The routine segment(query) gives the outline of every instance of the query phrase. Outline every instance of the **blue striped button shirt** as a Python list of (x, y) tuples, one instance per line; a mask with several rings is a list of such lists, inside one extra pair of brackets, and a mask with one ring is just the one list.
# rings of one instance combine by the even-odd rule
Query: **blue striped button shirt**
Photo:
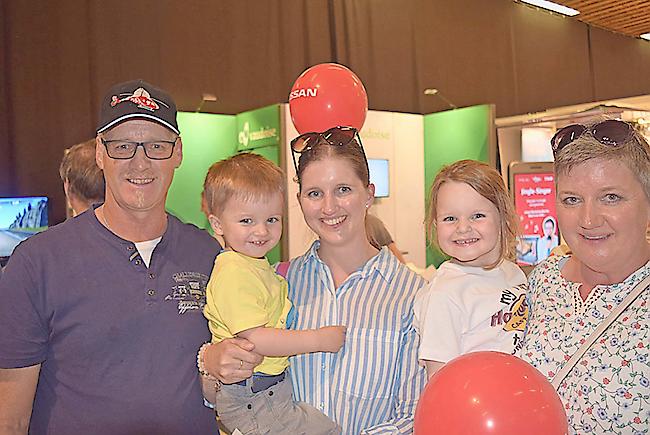
[(289, 295), (298, 313), (294, 329), (310, 329), (332, 325), (347, 325), (346, 343), (338, 353), (316, 353), (299, 355), (291, 358), (291, 372), (295, 399), (308, 403), (322, 411), (340, 424), (344, 434), (382, 434), (411, 433), (413, 429), (413, 418), (418, 398), (426, 383), (426, 373), (417, 363), (418, 336), (413, 326), (413, 302), (417, 290), (425, 284), (424, 280), (402, 264), (385, 247), (359, 270), (351, 274), (339, 288), (335, 287), (330, 270), (318, 257), (319, 242), (315, 241), (307, 253), (291, 262), (287, 275), (290, 284)]

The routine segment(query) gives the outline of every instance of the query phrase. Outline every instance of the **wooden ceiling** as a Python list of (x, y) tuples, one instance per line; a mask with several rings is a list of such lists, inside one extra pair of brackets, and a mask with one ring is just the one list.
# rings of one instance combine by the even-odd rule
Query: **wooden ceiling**
[(580, 14), (572, 17), (588, 24), (630, 36), (637, 37), (642, 34), (650, 32), (650, 0), (553, 0), (557, 3), (578, 10)]

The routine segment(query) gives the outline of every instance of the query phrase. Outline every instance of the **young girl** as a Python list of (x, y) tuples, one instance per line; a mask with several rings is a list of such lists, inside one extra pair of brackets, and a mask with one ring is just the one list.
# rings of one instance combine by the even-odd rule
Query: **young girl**
[(419, 360), (425, 364), (429, 378), (446, 363), (456, 357), (470, 352), (491, 350), (514, 353), (523, 335), (527, 312), (525, 300), (526, 278), (521, 269), (509, 260), (513, 256), (517, 221), (512, 204), (499, 173), (486, 164), (470, 160), (462, 160), (443, 168), (434, 180), (430, 193), (427, 226), (430, 237), (450, 259), (442, 264), (428, 286), (418, 292), (414, 308), (416, 328), (420, 334)]

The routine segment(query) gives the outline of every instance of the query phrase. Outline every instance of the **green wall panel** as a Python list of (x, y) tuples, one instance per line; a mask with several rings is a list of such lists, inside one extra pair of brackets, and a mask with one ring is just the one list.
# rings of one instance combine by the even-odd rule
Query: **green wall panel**
[(169, 192), (166, 203), (166, 210), (184, 222), (193, 224), (200, 228), (208, 229), (210, 224), (200, 208), (203, 185), (208, 168), (215, 162), (226, 158), (236, 153), (237, 148), (236, 131), (236, 115), (226, 115), (179, 112), (177, 119), (183, 142), (183, 161), (181, 165), (176, 171)]
[[(480, 105), (431, 114), (424, 116), (424, 153), (425, 175), (425, 196), (427, 200), (429, 191), (435, 177), (443, 166), (466, 158), (490, 163), (490, 142), (494, 136), (493, 105)], [(448, 257), (428, 243), (426, 255), (427, 265), (434, 264), (436, 267)]]
[[(166, 209), (182, 221), (210, 231), (208, 220), (201, 210), (201, 196), (204, 180), (208, 169), (213, 163), (236, 154), (242, 146), (243, 131), (238, 131), (238, 119), (242, 125), (247, 121), (249, 126), (246, 133), (261, 140), (246, 139), (247, 147), (242, 150), (258, 153), (279, 165), (279, 106), (275, 105), (237, 115), (226, 115), (179, 112), (177, 118), (183, 141), (183, 162), (176, 171), (166, 202)], [(272, 264), (281, 260), (281, 243), (266, 255)], [(270, 146), (260, 145), (268, 142)], [(278, 120), (275, 124), (276, 114)]]
[(276, 104), (245, 112), (240, 113), (236, 115), (237, 123), (237, 139), (239, 151), (251, 150), (262, 147), (274, 146), (278, 146), (280, 142), (280, 105)]

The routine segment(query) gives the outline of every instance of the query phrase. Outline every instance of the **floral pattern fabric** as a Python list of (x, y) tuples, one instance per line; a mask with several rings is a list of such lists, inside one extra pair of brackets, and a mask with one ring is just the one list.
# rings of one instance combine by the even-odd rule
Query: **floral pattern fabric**
[[(645, 290), (604, 332), (578, 362), (557, 389), (564, 406), (572, 433), (585, 434), (639, 434), (650, 433), (650, 371), (648, 305), (648, 290)], [(584, 302), (579, 294), (580, 284), (568, 281), (561, 276), (560, 269), (568, 257), (551, 257), (533, 271), (529, 279), (529, 319), (520, 356), (551, 380), (593, 331), (630, 292), (634, 286), (650, 274), (650, 262), (629, 276), (624, 282), (607, 286), (595, 286)]]

